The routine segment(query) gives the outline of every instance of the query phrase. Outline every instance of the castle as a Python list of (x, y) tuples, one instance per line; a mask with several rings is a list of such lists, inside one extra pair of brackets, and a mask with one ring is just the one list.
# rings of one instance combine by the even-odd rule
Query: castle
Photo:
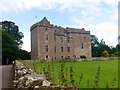
[(63, 27), (50, 24), (50, 23), (45, 16), (41, 21), (31, 26), (30, 30), (31, 32), (31, 59), (34, 60), (48, 60), (63, 59), (67, 58), (74, 59), (79, 59), (81, 55), (83, 55), (87, 57), (89, 60), (91, 57), (91, 46), (90, 35), (90, 31), (85, 31), (84, 28), (80, 29), (74, 28), (68, 28), (70, 27), (63, 28)]

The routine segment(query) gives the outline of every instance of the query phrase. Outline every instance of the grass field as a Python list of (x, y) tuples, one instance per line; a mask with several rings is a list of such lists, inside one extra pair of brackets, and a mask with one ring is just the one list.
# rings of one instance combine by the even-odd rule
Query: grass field
[(115, 60), (106, 60), (88, 61), (76, 61), (56, 62), (34, 62), (34, 63), (30, 61), (22, 61), (22, 63), (28, 67), (32, 68), (34, 70), (38, 73), (43, 73), (45, 74), (47, 79), (57, 85), (62, 86), (73, 86), (81, 88), (91, 88), (95, 87), (100, 88), (107, 88), (105, 87), (113, 88), (117, 88), (118, 86), (118, 61), (117, 59)]

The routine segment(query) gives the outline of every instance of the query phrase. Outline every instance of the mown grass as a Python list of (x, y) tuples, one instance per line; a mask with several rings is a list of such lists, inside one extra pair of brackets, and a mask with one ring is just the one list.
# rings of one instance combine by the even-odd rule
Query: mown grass
[[(74, 82), (75, 87), (84, 88), (91, 88), (95, 87), (95, 81), (97, 76), (98, 78), (97, 80), (98, 84), (97, 88), (107, 88), (105, 87), (114, 88), (118, 88), (118, 61), (117, 59), (115, 60), (105, 60), (89, 61), (76, 61), (56, 62), (36, 62), (26, 61), (22, 61), (22, 63), (28, 67), (32, 68), (34, 70), (38, 73), (42, 73), (46, 71), (47, 71), (47, 74), (45, 73), (50, 81), (51, 81), (55, 84), (61, 86), (61, 80), (62, 79), (66, 79), (62, 81), (67, 84), (62, 84), (62, 85), (69, 86), (67, 87), (74, 86), (71, 83), (71, 78), (70, 73), (71, 75), (70, 68), (71, 66), (73, 70), (73, 74), (72, 78), (74, 79), (73, 84)], [(62, 62), (64, 65), (61, 67)], [(62, 71), (61, 73), (61, 68), (63, 68)], [(98, 70), (99, 72), (99, 73), (97, 72)], [(62, 73), (63, 71), (64, 75)], [(97, 69), (99, 68), (100, 70)], [(63, 77), (60, 76), (62, 75)]]

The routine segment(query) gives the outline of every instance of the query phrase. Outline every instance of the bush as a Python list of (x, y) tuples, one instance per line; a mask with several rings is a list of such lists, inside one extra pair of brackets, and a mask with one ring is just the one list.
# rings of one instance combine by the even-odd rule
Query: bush
[(107, 58), (108, 56), (109, 58), (109, 54), (106, 50), (102, 52), (102, 56)]
[(86, 59), (86, 56), (85, 55), (81, 55), (80, 58), (82, 59)]
[(114, 56), (119, 57), (120, 57), (120, 52), (116, 52), (115, 51)]

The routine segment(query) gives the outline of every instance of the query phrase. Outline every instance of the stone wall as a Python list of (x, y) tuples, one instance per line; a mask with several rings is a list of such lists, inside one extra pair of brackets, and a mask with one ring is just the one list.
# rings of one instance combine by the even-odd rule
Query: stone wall
[(21, 62), (17, 61), (15, 61), (14, 64), (15, 76), (15, 80), (13, 81), (14, 83), (14, 87), (17, 88), (25, 88), (34, 89), (38, 88), (42, 86), (50, 86), (51, 84), (52, 83), (46, 80), (44, 75), (35, 73), (32, 69), (25, 67)]

